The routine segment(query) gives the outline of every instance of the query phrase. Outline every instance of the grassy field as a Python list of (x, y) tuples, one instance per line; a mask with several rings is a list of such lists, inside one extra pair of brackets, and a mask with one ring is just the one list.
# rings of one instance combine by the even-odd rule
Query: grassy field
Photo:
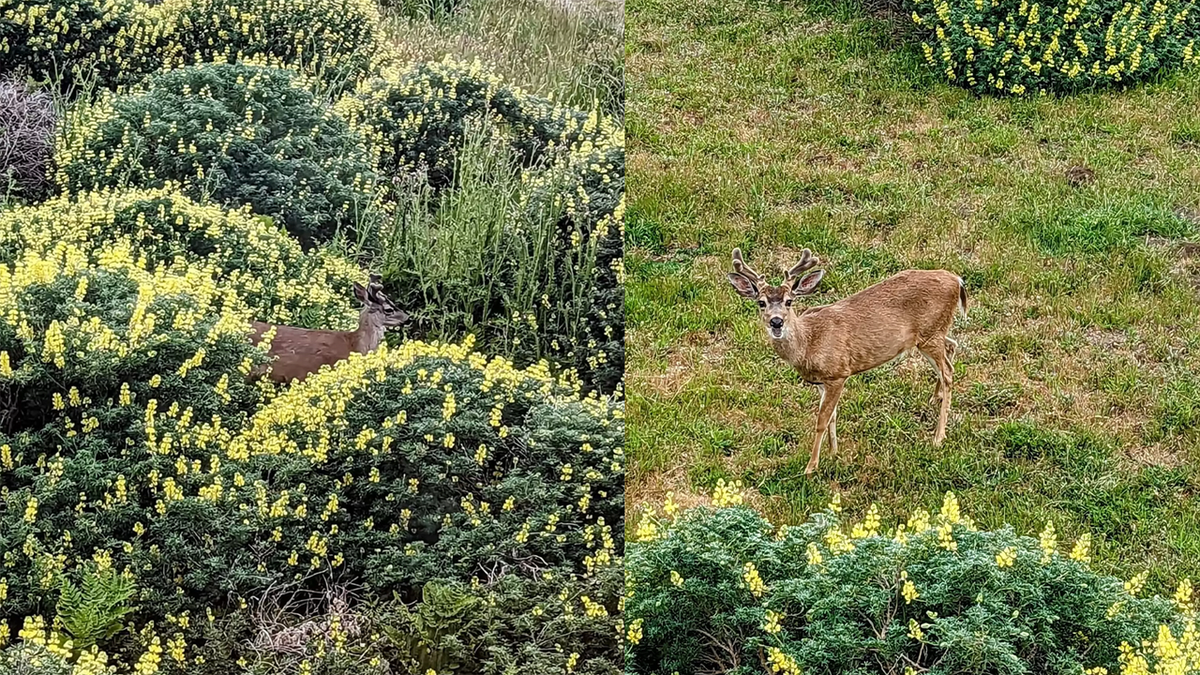
[[(942, 83), (927, 67), (905, 20), (845, 0), (800, 3), (636, 0), (628, 5), (627, 41), (631, 202), (628, 218), (628, 504), (659, 503), (669, 490), (684, 505), (702, 502), (719, 478), (744, 480), (755, 503), (777, 523), (801, 521), (839, 491), (849, 512), (860, 515), (875, 501), (892, 524), (915, 508), (936, 509), (950, 489), (981, 526), (1010, 525), (1034, 535), (1052, 518), (1064, 542), (1091, 531), (1099, 569), (1126, 575), (1149, 566), (1159, 583), (1200, 572), (1200, 243), (1200, 71), (1177, 74), (1145, 87), (1066, 98), (982, 99)], [(769, 350), (753, 304), (736, 296), (725, 279), (733, 247), (741, 246), (750, 264), (777, 281), (805, 246), (825, 260), (828, 272), (812, 304), (831, 303), (907, 267), (950, 269), (965, 278), (972, 307), (951, 333), (960, 343), (947, 443), (932, 448), (934, 372), (922, 358), (908, 359), (850, 379), (838, 413), (840, 453), (824, 450), (818, 475), (804, 477), (818, 396)]]
[(472, 0), (449, 12), (436, 0), (401, 0), (384, 6), (387, 27), (401, 55), (416, 60), (439, 60), (449, 53), (460, 59), (480, 59), (493, 72), (535, 94), (587, 109), (597, 102), (605, 112), (619, 116), (624, 108), (622, 41), (624, 8), (622, 0)]

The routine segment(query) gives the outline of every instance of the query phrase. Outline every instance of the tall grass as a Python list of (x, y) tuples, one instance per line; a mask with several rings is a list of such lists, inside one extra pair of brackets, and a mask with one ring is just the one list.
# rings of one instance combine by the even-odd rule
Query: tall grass
[(492, 352), (537, 358), (558, 356), (586, 334), (587, 299), (592, 296), (598, 244), (563, 221), (561, 206), (531, 194), (516, 152), (495, 123), (479, 118), (469, 123), (455, 167), (456, 184), (452, 190), (434, 191), (421, 171), (401, 177), (394, 183), (396, 207), (378, 242), (381, 272), (403, 306), (412, 307), (417, 329), (427, 338), (450, 339), (469, 333), (480, 334)]
[(509, 82), (533, 93), (586, 109), (598, 104), (603, 112), (622, 119), (624, 111), (623, 0), (469, 0), (459, 5), (450, 0), (403, 0), (384, 8), (387, 31), (399, 55), (410, 60), (440, 60), (449, 53), (460, 59), (478, 59)]

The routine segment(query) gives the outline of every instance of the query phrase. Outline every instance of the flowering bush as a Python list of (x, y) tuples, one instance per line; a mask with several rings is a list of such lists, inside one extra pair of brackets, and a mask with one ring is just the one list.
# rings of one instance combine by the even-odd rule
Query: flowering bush
[(147, 89), (109, 98), (74, 116), (56, 143), (57, 182), (69, 192), (121, 186), (162, 187), (169, 181), (177, 182), (185, 194), (196, 199), (207, 197), (231, 208), (248, 205), (258, 214), (272, 216), (305, 244), (329, 239), (338, 231), (350, 231), (372, 202), (370, 159), (360, 140), (341, 119), (319, 105), (295, 72), (246, 64), (215, 64), (181, 68), (151, 77)]
[(838, 502), (800, 526), (774, 528), (722, 486), (724, 508), (700, 508), (665, 518), (646, 512), (628, 554), (626, 615), (627, 665), (634, 672), (761, 672), (758, 663), (771, 672), (1090, 673), (1196, 672), (1200, 659), (1191, 586), (1185, 580), (1172, 603), (1159, 597), (1142, 597), (1145, 573), (1125, 583), (1088, 568), (1090, 539), (1085, 535), (1063, 554), (1051, 524), (1038, 539), (1016, 535), (1011, 529), (980, 531), (962, 514), (952, 494), (935, 517), (921, 510), (886, 534), (874, 506), (863, 521), (849, 526), (840, 521)]
[[(535, 224), (531, 229), (504, 233), (544, 249), (537, 256), (542, 262), (528, 284), (513, 277), (516, 266), (528, 277), (536, 265), (495, 256), (482, 256), (477, 265), (506, 270), (497, 274), (480, 268), (475, 276), (485, 276), (495, 296), (482, 299), (480, 310), (469, 310), (464, 318), (452, 313), (470, 303), (460, 296), (474, 294), (476, 286), (458, 279), (421, 276), (440, 245), (436, 237), (413, 236), (412, 212), (457, 204), (452, 193), (407, 204), (402, 189), (391, 207), (395, 220), (384, 234), (388, 289), (419, 317), (431, 297), (444, 301), (427, 309), (440, 317), (450, 311), (457, 326), (487, 324), (493, 327), (487, 346), (527, 363), (543, 357), (576, 366), (588, 385), (611, 393), (623, 378), (623, 317), (624, 133), (620, 125), (609, 119), (551, 103), (509, 87), (479, 67), (450, 62), (423, 64), (364, 83), (355, 95), (344, 98), (336, 107), (371, 143), (380, 173), (405, 186), (414, 181), (451, 193), (470, 183), (463, 167), (475, 167), (463, 154), (474, 122), (483, 115), (515, 153), (515, 166), (490, 167), (489, 181), (500, 184), (506, 174), (516, 172), (522, 218)], [(502, 316), (487, 322), (482, 313), (497, 308)], [(551, 214), (548, 229), (541, 224)]]
[(249, 60), (269, 60), (272, 64), (293, 66), (310, 75), (318, 76), (325, 85), (335, 90), (350, 87), (369, 73), (381, 42), (378, 7), (368, 0), (309, 0), (303, 3), (284, 0), (167, 0), (147, 10), (140, 22), (139, 43), (144, 54), (167, 68), (213, 62), (241, 62)]
[(1141, 81), (1162, 70), (1200, 62), (1196, 41), (1200, 34), (1200, 19), (1191, 0), (1066, 0), (1047, 3), (1027, 0), (911, 0), (912, 19), (928, 33), (923, 47), (927, 61), (952, 82), (981, 93), (1031, 94), (1052, 91), (1071, 92), (1095, 87)]
[[(86, 256), (65, 244), (46, 257), (27, 254), (11, 272), (0, 272), (9, 306), (0, 308), (0, 378), (11, 402), (0, 438), (0, 483), (7, 508), (0, 511), (0, 543), (7, 553), (1, 586), (8, 616), (31, 616), (57, 595), (61, 580), (85, 563), (134, 575), (140, 620), (218, 612), (227, 600), (321, 571), (348, 575), (375, 590), (407, 591), (432, 579), (598, 575), (620, 562), (622, 533), (611, 528), (623, 515), (623, 427), (620, 407), (608, 400), (579, 397), (539, 369), (519, 371), (503, 360), (488, 360), (464, 347), (406, 342), (400, 349), (355, 356), (276, 396), (247, 419), (263, 392), (241, 377), (258, 359), (243, 335), (245, 310), (231, 293), (213, 292), (209, 275), (139, 270), (126, 249), (111, 249), (102, 265), (86, 265)], [(618, 608), (615, 596), (589, 599), (610, 614)], [(54, 316), (43, 336), (29, 327), (46, 324)], [(103, 298), (108, 309), (90, 309)]]
[(259, 320), (319, 328), (353, 328), (357, 318), (350, 305), (352, 283), (362, 281), (363, 273), (352, 263), (322, 250), (308, 253), (268, 218), (252, 215), (247, 208), (231, 212), (213, 205), (201, 205), (168, 188), (142, 190), (93, 192), (56, 198), (36, 207), (20, 208), (0, 214), (0, 263), (12, 263), (31, 250), (46, 255), (64, 242), (92, 252), (92, 260), (98, 260), (104, 245), (121, 242), (152, 265), (172, 263), (177, 257), (212, 268), (216, 284), (235, 292)]
[(2, 0), (0, 4), (0, 77), (17, 76), (69, 86), (82, 77), (94, 78), (103, 83), (114, 81), (125, 64), (126, 50), (120, 49), (134, 24), (134, 0)]

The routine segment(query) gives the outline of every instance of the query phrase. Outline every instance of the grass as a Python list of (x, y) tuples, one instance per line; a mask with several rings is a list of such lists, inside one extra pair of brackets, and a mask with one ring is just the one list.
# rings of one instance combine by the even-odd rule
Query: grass
[[(845, 0), (805, 3), (636, 0), (628, 5), (630, 192), (627, 259), (629, 505), (659, 502), (669, 490), (684, 505), (702, 502), (718, 479), (740, 479), (750, 488), (752, 502), (776, 522), (800, 522), (839, 491), (849, 512), (860, 515), (874, 502), (895, 522), (917, 507), (937, 508), (945, 491), (955, 490), (970, 515), (987, 528), (1007, 524), (1034, 535), (1052, 518), (1063, 541), (1091, 531), (1098, 567), (1125, 576), (1149, 567), (1157, 584), (1200, 575), (1200, 250), (1200, 133), (1191, 118), (1200, 101), (1200, 71), (1183, 72), (1142, 87), (1063, 98), (982, 99), (938, 81), (902, 22)], [(814, 303), (831, 303), (907, 267), (950, 269), (965, 278), (971, 298), (970, 317), (951, 333), (960, 343), (948, 440), (940, 449), (930, 445), (936, 418), (933, 370), (921, 359), (902, 361), (850, 379), (839, 413), (839, 454), (824, 451), (818, 475), (804, 477), (818, 396), (769, 350), (754, 307), (736, 296), (725, 280), (731, 248), (741, 246), (751, 265), (777, 279), (805, 246), (827, 261), (828, 272)]]
[(603, 111), (620, 118), (624, 109), (624, 68), (622, 53), (624, 7), (622, 0), (466, 0), (458, 7), (449, 6), (454, 0), (407, 0), (384, 8), (388, 29), (401, 56), (416, 60), (440, 60), (449, 53), (460, 59), (478, 59), (506, 80), (532, 93), (586, 109), (599, 105)]

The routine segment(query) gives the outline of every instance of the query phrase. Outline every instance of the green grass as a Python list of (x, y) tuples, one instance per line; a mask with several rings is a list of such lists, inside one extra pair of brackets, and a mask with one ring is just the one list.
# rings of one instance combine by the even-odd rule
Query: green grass
[[(478, 59), (506, 80), (536, 95), (545, 96), (586, 110), (598, 104), (604, 112), (619, 118), (624, 112), (624, 66), (621, 50), (623, 35), (623, 6), (620, 0), (463, 0), (397, 0), (385, 6), (386, 26), (400, 55), (411, 60), (439, 60), (449, 54), (460, 60)], [(446, 7), (457, 4), (456, 8), (448, 11)]]
[[(630, 93), (626, 124), (631, 148), (627, 262), (629, 503), (657, 502), (670, 490), (682, 504), (701, 502), (718, 479), (742, 479), (759, 507), (777, 522), (800, 522), (838, 491), (850, 512), (860, 514), (874, 501), (895, 521), (916, 507), (937, 508), (945, 491), (955, 490), (970, 515), (989, 528), (1006, 523), (1035, 535), (1053, 518), (1063, 540), (1091, 531), (1099, 567), (1122, 575), (1150, 566), (1158, 583), (1200, 573), (1200, 247), (1184, 245), (1200, 238), (1200, 128), (1192, 120), (1200, 102), (1200, 71), (1181, 73), (1143, 87), (1064, 98), (981, 99), (937, 81), (903, 25), (844, 0), (804, 3), (637, 0), (629, 4), (626, 52)], [(805, 246), (827, 261), (828, 272), (814, 303), (833, 302), (907, 267), (946, 268), (965, 278), (971, 298), (970, 314), (951, 334), (961, 342), (947, 443), (932, 448), (934, 373), (921, 358), (889, 365), (850, 379), (839, 413), (839, 454), (824, 450), (818, 475), (804, 477), (818, 396), (769, 350), (754, 307), (738, 298), (725, 281), (732, 247), (776, 279)]]

